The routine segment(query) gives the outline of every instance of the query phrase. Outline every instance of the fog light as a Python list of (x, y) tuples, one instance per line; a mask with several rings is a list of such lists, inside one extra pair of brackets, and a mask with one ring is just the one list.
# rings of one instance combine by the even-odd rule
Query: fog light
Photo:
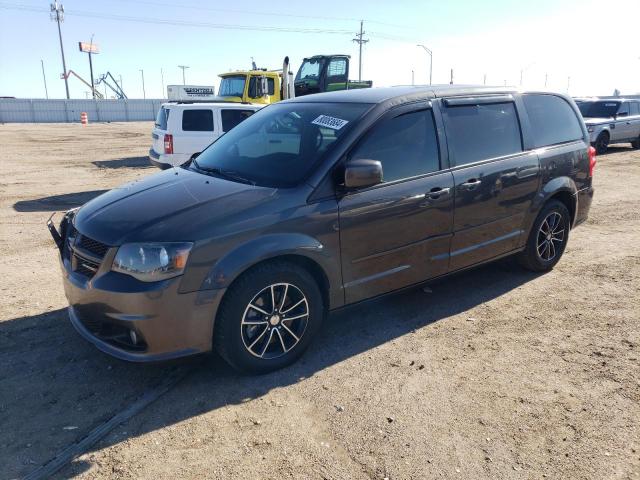
[(134, 330), (130, 330), (129, 334), (131, 340), (134, 345), (137, 344), (137, 340), (138, 341), (136, 332)]

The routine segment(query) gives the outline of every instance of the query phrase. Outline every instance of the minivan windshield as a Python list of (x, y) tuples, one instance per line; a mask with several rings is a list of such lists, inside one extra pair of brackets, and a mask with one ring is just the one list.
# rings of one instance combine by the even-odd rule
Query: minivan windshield
[(613, 117), (617, 112), (621, 102), (603, 101), (585, 101), (577, 104), (581, 113), (584, 118), (606, 118)]
[(305, 178), (324, 155), (352, 126), (355, 122), (369, 108), (369, 104), (339, 103), (294, 103), (273, 104), (259, 111), (218, 139), (200, 154), (190, 167), (197, 171), (221, 176), (228, 179), (267, 187), (293, 187)]

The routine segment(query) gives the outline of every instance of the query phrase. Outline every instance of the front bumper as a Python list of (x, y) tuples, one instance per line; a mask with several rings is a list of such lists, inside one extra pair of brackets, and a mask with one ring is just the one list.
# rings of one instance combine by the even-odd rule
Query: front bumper
[(180, 277), (159, 282), (145, 283), (123, 274), (110, 271), (110, 266), (117, 249), (112, 247), (105, 255), (101, 264), (93, 276), (81, 268), (75, 269), (69, 253), (70, 246), (62, 247), (60, 258), (65, 293), (70, 305), (68, 310), (71, 323), (82, 336), (102, 351), (120, 359), (137, 362), (159, 361), (191, 355), (211, 350), (214, 319), (224, 290), (209, 290), (187, 293), (179, 293)]

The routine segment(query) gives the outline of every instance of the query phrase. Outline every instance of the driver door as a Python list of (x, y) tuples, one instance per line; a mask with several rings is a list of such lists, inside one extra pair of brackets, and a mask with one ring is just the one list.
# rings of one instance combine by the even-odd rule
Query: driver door
[(425, 108), (423, 103), (421, 108), (415, 106), (396, 109), (376, 124), (348, 155), (348, 160), (367, 159), (380, 161), (383, 169), (383, 184), (345, 193), (338, 201), (340, 224), (341, 258), (346, 303), (352, 303), (410, 285), (447, 272), (453, 221), (453, 175), (447, 168), (443, 169), (439, 152), (446, 149), (439, 148), (436, 122), (431, 108)]

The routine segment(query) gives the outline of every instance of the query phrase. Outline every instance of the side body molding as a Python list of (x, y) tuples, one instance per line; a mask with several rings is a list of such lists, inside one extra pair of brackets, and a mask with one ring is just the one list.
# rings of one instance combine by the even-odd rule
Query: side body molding
[[(299, 233), (276, 233), (264, 235), (249, 241), (228, 252), (215, 263), (205, 277), (199, 290), (223, 289), (227, 287), (241, 274), (249, 268), (263, 261), (287, 255), (292, 255), (305, 258), (315, 263), (327, 278), (328, 285), (337, 286), (342, 285), (342, 280), (339, 262), (339, 258), (315, 238)], [(342, 288), (329, 288), (329, 295), (330, 309), (344, 305), (344, 296)]]

